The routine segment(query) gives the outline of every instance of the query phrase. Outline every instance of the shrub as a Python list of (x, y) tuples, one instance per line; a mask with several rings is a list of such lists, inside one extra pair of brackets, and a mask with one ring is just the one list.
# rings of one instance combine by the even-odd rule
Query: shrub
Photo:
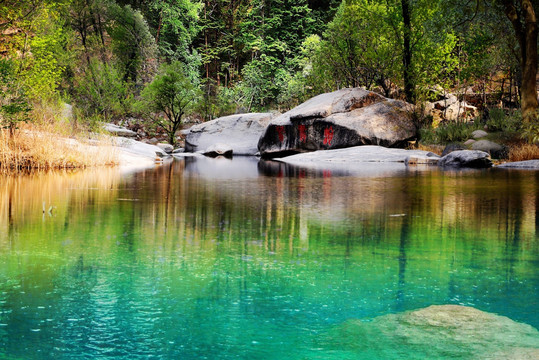
[(443, 144), (464, 141), (470, 138), (473, 131), (479, 129), (481, 126), (475, 123), (453, 122), (452, 122), (438, 126), (437, 128), (427, 127), (420, 129), (419, 136), (421, 141), (427, 144)]

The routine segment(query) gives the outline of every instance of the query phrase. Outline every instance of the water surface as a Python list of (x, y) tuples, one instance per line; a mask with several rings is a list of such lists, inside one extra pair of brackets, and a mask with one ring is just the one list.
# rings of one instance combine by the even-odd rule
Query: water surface
[[(436, 171), (370, 168), (363, 171), (306, 170), (249, 158), (227, 159), (186, 159), (139, 173), (122, 174), (116, 169), (0, 178), (0, 359), (329, 359), (392, 358), (385, 352), (365, 354), (353, 346), (354, 338), (332, 346), (328, 336), (353, 319), (376, 323), (385, 316), (438, 304), (466, 305), (539, 328), (539, 173), (523, 171)], [(448, 358), (474, 359), (473, 350), (447, 354)], [(403, 343), (404, 352), (393, 356), (413, 358)]]

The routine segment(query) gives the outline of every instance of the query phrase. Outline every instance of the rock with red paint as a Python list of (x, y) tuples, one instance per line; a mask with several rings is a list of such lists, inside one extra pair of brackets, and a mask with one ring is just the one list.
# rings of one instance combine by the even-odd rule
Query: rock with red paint
[(185, 143), (187, 152), (204, 152), (213, 145), (218, 143), (228, 145), (232, 150), (235, 155), (254, 155), (258, 152), (257, 145), (260, 138), (270, 121), (273, 117), (273, 113), (251, 113), (249, 114), (240, 114), (223, 117), (217, 119), (193, 126), (187, 131)]
[(262, 156), (269, 158), (310, 151), (343, 148), (361, 145), (379, 145), (387, 147), (396, 147), (408, 145), (408, 141), (416, 135), (416, 128), (410, 117), (412, 105), (396, 100), (388, 99), (378, 94), (359, 88), (350, 88), (316, 96), (308, 101), (272, 120), (258, 143), (258, 147)]

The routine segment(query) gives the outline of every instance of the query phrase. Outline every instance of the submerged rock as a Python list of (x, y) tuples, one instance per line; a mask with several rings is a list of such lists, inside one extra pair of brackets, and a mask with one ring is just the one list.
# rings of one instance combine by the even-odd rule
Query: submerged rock
[(416, 128), (409, 115), (412, 106), (404, 102), (385, 98), (375, 93), (357, 88), (352, 88), (319, 95), (278, 117), (271, 121), (259, 142), (258, 147), (262, 156), (268, 158), (309, 151), (334, 149), (350, 147), (361, 145), (380, 145), (390, 147), (407, 144), (407, 141), (415, 136)]
[(251, 113), (245, 114), (231, 115), (193, 126), (186, 133), (185, 143), (186, 151), (191, 152), (203, 151), (213, 144), (220, 143), (228, 145), (236, 155), (255, 155), (258, 151), (257, 147), (259, 139), (263, 133), (273, 116), (271, 113)]
[(439, 161), (439, 166), (445, 167), (460, 168), (464, 167), (475, 168), (488, 168), (492, 166), (492, 162), (488, 153), (482, 151), (474, 150), (457, 150), (459, 151), (454, 151), (442, 157)]
[(516, 322), (506, 317), (481, 311), (475, 308), (457, 305), (435, 305), (423, 309), (396, 314), (385, 315), (368, 320), (350, 320), (331, 331), (326, 339), (328, 347), (347, 353), (356, 359), (537, 359), (539, 354), (539, 331), (529, 325)]

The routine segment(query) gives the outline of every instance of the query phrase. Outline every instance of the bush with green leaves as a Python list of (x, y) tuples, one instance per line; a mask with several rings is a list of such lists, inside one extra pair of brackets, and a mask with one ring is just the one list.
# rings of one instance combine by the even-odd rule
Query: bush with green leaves
[(18, 123), (29, 120), (28, 114), (31, 109), (24, 87), (18, 80), (15, 71), (13, 62), (7, 59), (0, 59), (0, 125), (4, 128), (8, 128), (12, 136), (18, 124)]
[(176, 140), (176, 132), (179, 130), (185, 116), (189, 114), (195, 109), (200, 97), (200, 91), (195, 81), (186, 76), (186, 72), (185, 65), (179, 62), (172, 62), (174, 63), (162, 65), (158, 74), (151, 83), (146, 86), (141, 93), (141, 100), (137, 103), (136, 107), (139, 111), (150, 119), (153, 125), (158, 125), (167, 133), (169, 143), (174, 145)]
[(85, 115), (89, 117), (96, 115), (101, 116), (104, 120), (117, 117), (125, 116), (130, 110), (132, 100), (129, 85), (124, 81), (120, 70), (114, 65), (105, 63), (95, 58), (90, 60), (90, 63), (83, 73), (75, 77), (76, 100), (79, 107), (83, 110)]
[(443, 124), (435, 128), (427, 127), (420, 129), (419, 134), (421, 142), (428, 144), (444, 144), (456, 142), (461, 142), (471, 138), (471, 135), (473, 131), (481, 128), (481, 125), (477, 123), (457, 122), (448, 122), (450, 123)]
[(521, 111), (510, 111), (506, 112), (505, 110), (497, 108), (493, 108), (488, 111), (488, 119), (486, 122), (489, 131), (498, 131), (505, 132), (509, 134), (513, 134), (519, 130), (521, 126)]

